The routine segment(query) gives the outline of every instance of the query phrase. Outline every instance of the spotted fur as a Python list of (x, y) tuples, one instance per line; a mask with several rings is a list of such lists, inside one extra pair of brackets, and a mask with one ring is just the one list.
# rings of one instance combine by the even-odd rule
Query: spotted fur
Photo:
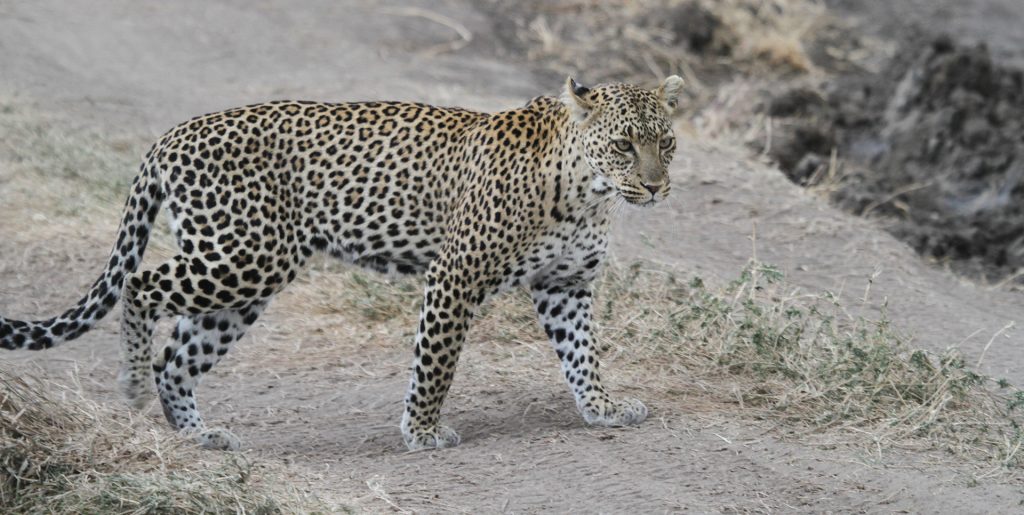
[[(106, 270), (73, 309), (46, 321), (24, 322), (0, 318), (0, 348), (37, 350), (56, 346), (86, 332), (121, 300), (123, 309), (121, 385), (132, 406), (145, 407), (155, 388), (168, 421), (207, 447), (236, 449), (239, 441), (227, 431), (207, 428), (197, 410), (195, 392), (200, 380), (255, 321), (272, 297), (292, 281), (314, 253), (325, 252), (355, 264), (386, 272), (425, 273), (426, 282), (401, 430), (409, 448), (446, 447), (459, 443), (456, 432), (440, 424), (440, 408), (451, 383), (470, 319), (488, 297), (518, 285), (530, 288), (540, 322), (551, 341), (582, 416), (588, 423), (614, 426), (640, 423), (648, 413), (640, 401), (612, 399), (602, 387), (593, 330), (591, 286), (605, 257), (612, 214), (622, 201), (647, 206), (665, 198), (670, 188), (667, 168), (675, 149), (670, 119), (682, 81), (673, 75), (654, 91), (620, 83), (585, 88), (569, 80), (560, 99), (540, 96), (523, 107), (492, 114), (402, 102), (323, 103), (278, 101), (200, 116), (169, 131), (148, 152), (132, 188)], [(180, 252), (151, 270), (138, 271), (154, 219), (163, 203)], [(153, 356), (151, 340), (158, 318), (178, 316), (171, 342)]]

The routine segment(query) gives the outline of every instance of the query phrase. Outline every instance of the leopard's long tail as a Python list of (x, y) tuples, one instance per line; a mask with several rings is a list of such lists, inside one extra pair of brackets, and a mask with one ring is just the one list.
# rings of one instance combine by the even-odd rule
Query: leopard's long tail
[(90, 329), (114, 307), (120, 297), (125, 276), (137, 269), (141, 262), (154, 221), (164, 196), (156, 167), (144, 165), (134, 181), (123, 212), (123, 217), (118, 230), (117, 240), (112, 250), (105, 269), (86, 294), (72, 307), (57, 317), (38, 321), (23, 321), (11, 320), (0, 316), (0, 348), (40, 350), (56, 346), (78, 337)]

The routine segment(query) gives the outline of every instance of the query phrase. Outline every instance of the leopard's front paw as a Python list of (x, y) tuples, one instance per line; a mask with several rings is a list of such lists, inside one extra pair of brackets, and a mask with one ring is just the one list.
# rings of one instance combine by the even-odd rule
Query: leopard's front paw
[(439, 449), (457, 446), (460, 442), (460, 437), (454, 430), (447, 426), (437, 425), (432, 428), (410, 432), (403, 435), (407, 447), (411, 450), (431, 449), (435, 448)]
[(617, 427), (640, 424), (648, 417), (648, 408), (640, 401), (633, 398), (625, 398), (619, 401), (607, 399), (596, 399), (589, 402), (580, 409), (584, 419), (589, 424), (610, 427)]
[(447, 448), (457, 446), (460, 442), (460, 436), (450, 427), (438, 424), (429, 427), (421, 428), (417, 427), (409, 418), (408, 413), (403, 416), (401, 427), (403, 438), (408, 448), (412, 451), (426, 449), (435, 449)]

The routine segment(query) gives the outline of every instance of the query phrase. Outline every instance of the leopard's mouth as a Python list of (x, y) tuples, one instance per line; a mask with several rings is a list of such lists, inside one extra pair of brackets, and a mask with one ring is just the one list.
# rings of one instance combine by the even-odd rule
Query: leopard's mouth
[(620, 192), (620, 195), (630, 204), (642, 207), (649, 207), (654, 205), (660, 201), (660, 200), (656, 194), (641, 196), (630, 195)]

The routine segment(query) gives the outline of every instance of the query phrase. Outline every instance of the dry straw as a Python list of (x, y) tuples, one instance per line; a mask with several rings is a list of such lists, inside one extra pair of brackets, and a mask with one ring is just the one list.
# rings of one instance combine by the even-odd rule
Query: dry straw
[(257, 513), (307, 512), (321, 509), (317, 503), (288, 486), (274, 469), (254, 463), (241, 454), (211, 454), (193, 449), (193, 444), (146, 419), (131, 419), (127, 413), (97, 404), (57, 384), (12, 376), (4, 367), (0, 372), (0, 513)]
[(685, 77), (690, 94), (699, 94), (704, 87), (700, 76), (741, 71), (763, 73), (805, 73), (814, 68), (804, 46), (804, 40), (810, 37), (823, 19), (826, 10), (821, 2), (810, 0), (670, 0), (602, 1), (561, 0), (552, 2), (531, 1), (501, 6), (502, 15), (511, 18), (516, 27), (515, 40), (526, 49), (526, 57), (559, 74), (568, 70), (581, 74), (590, 82), (625, 81), (643, 83), (675, 73)]

